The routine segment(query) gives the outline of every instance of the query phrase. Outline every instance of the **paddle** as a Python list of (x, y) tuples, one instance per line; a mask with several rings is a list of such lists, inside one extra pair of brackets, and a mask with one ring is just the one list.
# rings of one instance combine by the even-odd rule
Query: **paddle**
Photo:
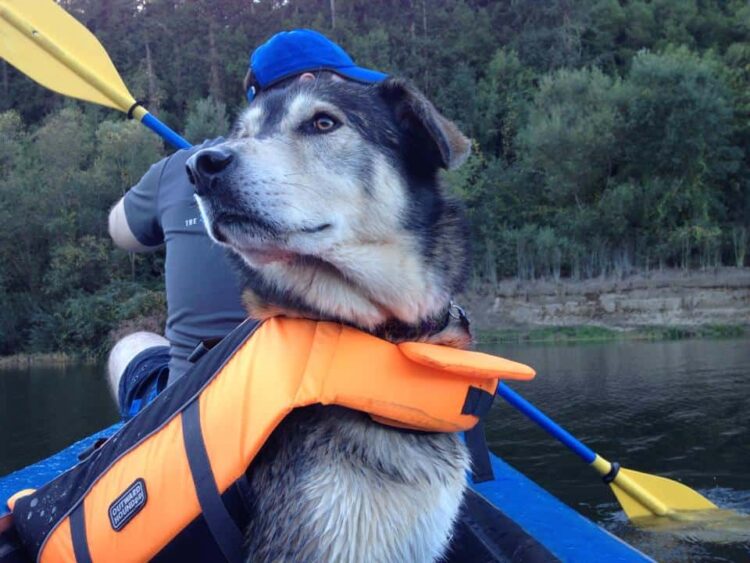
[(622, 468), (616, 463), (611, 463), (597, 454), (553, 421), (533, 405), (501, 381), (497, 393), (513, 406), (566, 446), (599, 473), (610, 486), (628, 518), (637, 520), (655, 516), (692, 521), (696, 519), (709, 519), (717, 512), (724, 512), (706, 498), (681, 483), (662, 477)]
[(87, 29), (52, 0), (0, 0), (0, 57), (40, 84), (59, 93), (116, 109), (136, 118), (176, 148), (187, 148), (192, 145), (152, 115), (133, 98), (101, 44)]

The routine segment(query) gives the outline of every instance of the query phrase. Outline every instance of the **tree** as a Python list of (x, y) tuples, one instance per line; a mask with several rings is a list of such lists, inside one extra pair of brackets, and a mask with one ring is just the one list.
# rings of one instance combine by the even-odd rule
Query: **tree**
[(603, 188), (619, 153), (617, 134), (620, 118), (618, 106), (624, 93), (618, 80), (608, 77), (597, 69), (561, 70), (542, 79), (529, 114), (528, 123), (520, 134), (529, 166), (544, 172), (548, 189), (555, 201), (564, 204), (573, 201), (579, 207), (593, 200)]
[(732, 145), (733, 114), (731, 93), (721, 78), (717, 63), (707, 56), (702, 58), (683, 47), (656, 54), (644, 51), (634, 58), (627, 82), (632, 91), (627, 107), (624, 128), (626, 164), (631, 175), (641, 177), (650, 174), (689, 178), (703, 177), (720, 182), (737, 168), (740, 154)]
[(521, 127), (526, 122), (529, 103), (533, 95), (533, 72), (523, 65), (515, 52), (504, 48), (498, 50), (490, 60), (485, 76), (478, 81), (476, 102), (478, 123), (474, 125), (476, 136), (484, 150), (489, 154), (501, 156), (508, 161), (516, 160), (518, 150), (516, 138)]
[(204, 140), (227, 134), (229, 129), (229, 122), (226, 110), (226, 105), (211, 97), (207, 97), (197, 101), (194, 105), (187, 117), (185, 129), (185, 135), (192, 143), (198, 143)]

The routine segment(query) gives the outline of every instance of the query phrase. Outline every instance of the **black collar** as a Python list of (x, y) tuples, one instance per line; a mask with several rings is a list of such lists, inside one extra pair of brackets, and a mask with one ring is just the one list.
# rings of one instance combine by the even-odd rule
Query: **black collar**
[(402, 342), (419, 340), (442, 332), (449, 324), (452, 318), (458, 320), (463, 328), (469, 332), (470, 322), (463, 308), (451, 300), (442, 312), (436, 315), (427, 318), (416, 324), (409, 324), (397, 319), (389, 320), (375, 328), (373, 334), (378, 337), (393, 342)]

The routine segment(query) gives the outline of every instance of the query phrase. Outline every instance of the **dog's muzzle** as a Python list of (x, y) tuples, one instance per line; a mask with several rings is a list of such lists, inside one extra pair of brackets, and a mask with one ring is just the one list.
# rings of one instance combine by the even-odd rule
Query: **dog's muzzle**
[(217, 148), (213, 147), (200, 150), (190, 157), (186, 163), (186, 171), (190, 182), (194, 185), (196, 193), (200, 196), (207, 195), (209, 191), (218, 180), (231, 169), (233, 164), (236, 160), (236, 155), (230, 150), (223, 148)]

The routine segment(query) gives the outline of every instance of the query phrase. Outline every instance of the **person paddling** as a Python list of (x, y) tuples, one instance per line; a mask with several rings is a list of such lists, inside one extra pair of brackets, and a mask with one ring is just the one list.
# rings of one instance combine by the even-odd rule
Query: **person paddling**
[[(240, 289), (236, 281), (225, 250), (212, 242), (204, 229), (185, 170), (185, 161), (198, 150), (222, 142), (218, 137), (186, 150), (181, 150), (155, 164), (113, 207), (109, 216), (109, 232), (116, 245), (131, 252), (152, 252), (166, 245), (165, 275), (168, 312), (165, 335), (142, 331), (127, 335), (115, 344), (108, 357), (108, 380), (122, 417), (130, 418), (167, 386), (182, 377), (191, 366), (190, 355), (201, 342), (220, 340), (248, 316), (241, 304)], [(243, 86), (249, 103), (261, 91), (272, 88), (282, 88), (296, 80), (311, 80), (323, 73), (335, 79), (345, 79), (368, 83), (378, 82), (387, 76), (383, 73), (359, 67), (343, 49), (318, 32), (301, 29), (275, 34), (252, 53)]]

